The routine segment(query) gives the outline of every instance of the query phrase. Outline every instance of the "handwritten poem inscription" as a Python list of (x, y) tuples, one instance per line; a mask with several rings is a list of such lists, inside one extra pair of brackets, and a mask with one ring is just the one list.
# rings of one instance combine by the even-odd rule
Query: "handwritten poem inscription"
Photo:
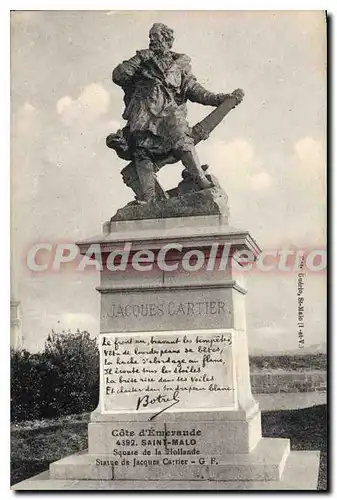
[(105, 412), (122, 411), (148, 412), (154, 418), (162, 412), (177, 409), (196, 410), (200, 409), (235, 408), (235, 394), (233, 382), (232, 349), (231, 333), (208, 332), (203, 334), (178, 332), (173, 334), (151, 332), (140, 335), (125, 335), (107, 334), (101, 335), (101, 359), (103, 383), (103, 406)]

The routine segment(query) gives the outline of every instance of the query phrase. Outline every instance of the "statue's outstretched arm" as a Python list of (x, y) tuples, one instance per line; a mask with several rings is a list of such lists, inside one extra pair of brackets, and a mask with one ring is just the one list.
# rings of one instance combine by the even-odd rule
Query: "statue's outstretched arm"
[(203, 105), (216, 106), (220, 105), (229, 95), (229, 94), (218, 93), (214, 93), (209, 91), (196, 81), (194, 81), (189, 87), (186, 94), (187, 99), (193, 102), (195, 102)]

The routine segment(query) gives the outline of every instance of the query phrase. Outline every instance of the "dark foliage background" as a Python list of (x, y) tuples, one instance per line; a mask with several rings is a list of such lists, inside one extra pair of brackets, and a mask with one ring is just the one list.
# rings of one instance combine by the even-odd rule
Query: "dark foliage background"
[(32, 354), (25, 350), (11, 350), (11, 420), (15, 422), (26, 420), (40, 419), (80, 413), (93, 410), (97, 406), (98, 400), (99, 376), (99, 356), (96, 338), (91, 338), (88, 332), (79, 330), (75, 333), (67, 332), (58, 333), (52, 332), (47, 338), (43, 352)]

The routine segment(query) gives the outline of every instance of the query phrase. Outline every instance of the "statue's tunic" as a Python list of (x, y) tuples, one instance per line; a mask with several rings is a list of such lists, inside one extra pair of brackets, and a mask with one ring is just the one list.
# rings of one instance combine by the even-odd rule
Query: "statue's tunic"
[(157, 58), (149, 49), (138, 51), (135, 56), (117, 66), (113, 72), (113, 82), (122, 87), (125, 93), (125, 110), (122, 117), (127, 120), (127, 125), (120, 133), (121, 140), (125, 140), (130, 150), (139, 155), (161, 156), (171, 151), (188, 150), (194, 145), (189, 125), (186, 118), (187, 114), (186, 103), (187, 99), (203, 104), (216, 106), (220, 103), (218, 95), (207, 91), (199, 84), (191, 71), (190, 58), (186, 55), (170, 52), (162, 58)]

